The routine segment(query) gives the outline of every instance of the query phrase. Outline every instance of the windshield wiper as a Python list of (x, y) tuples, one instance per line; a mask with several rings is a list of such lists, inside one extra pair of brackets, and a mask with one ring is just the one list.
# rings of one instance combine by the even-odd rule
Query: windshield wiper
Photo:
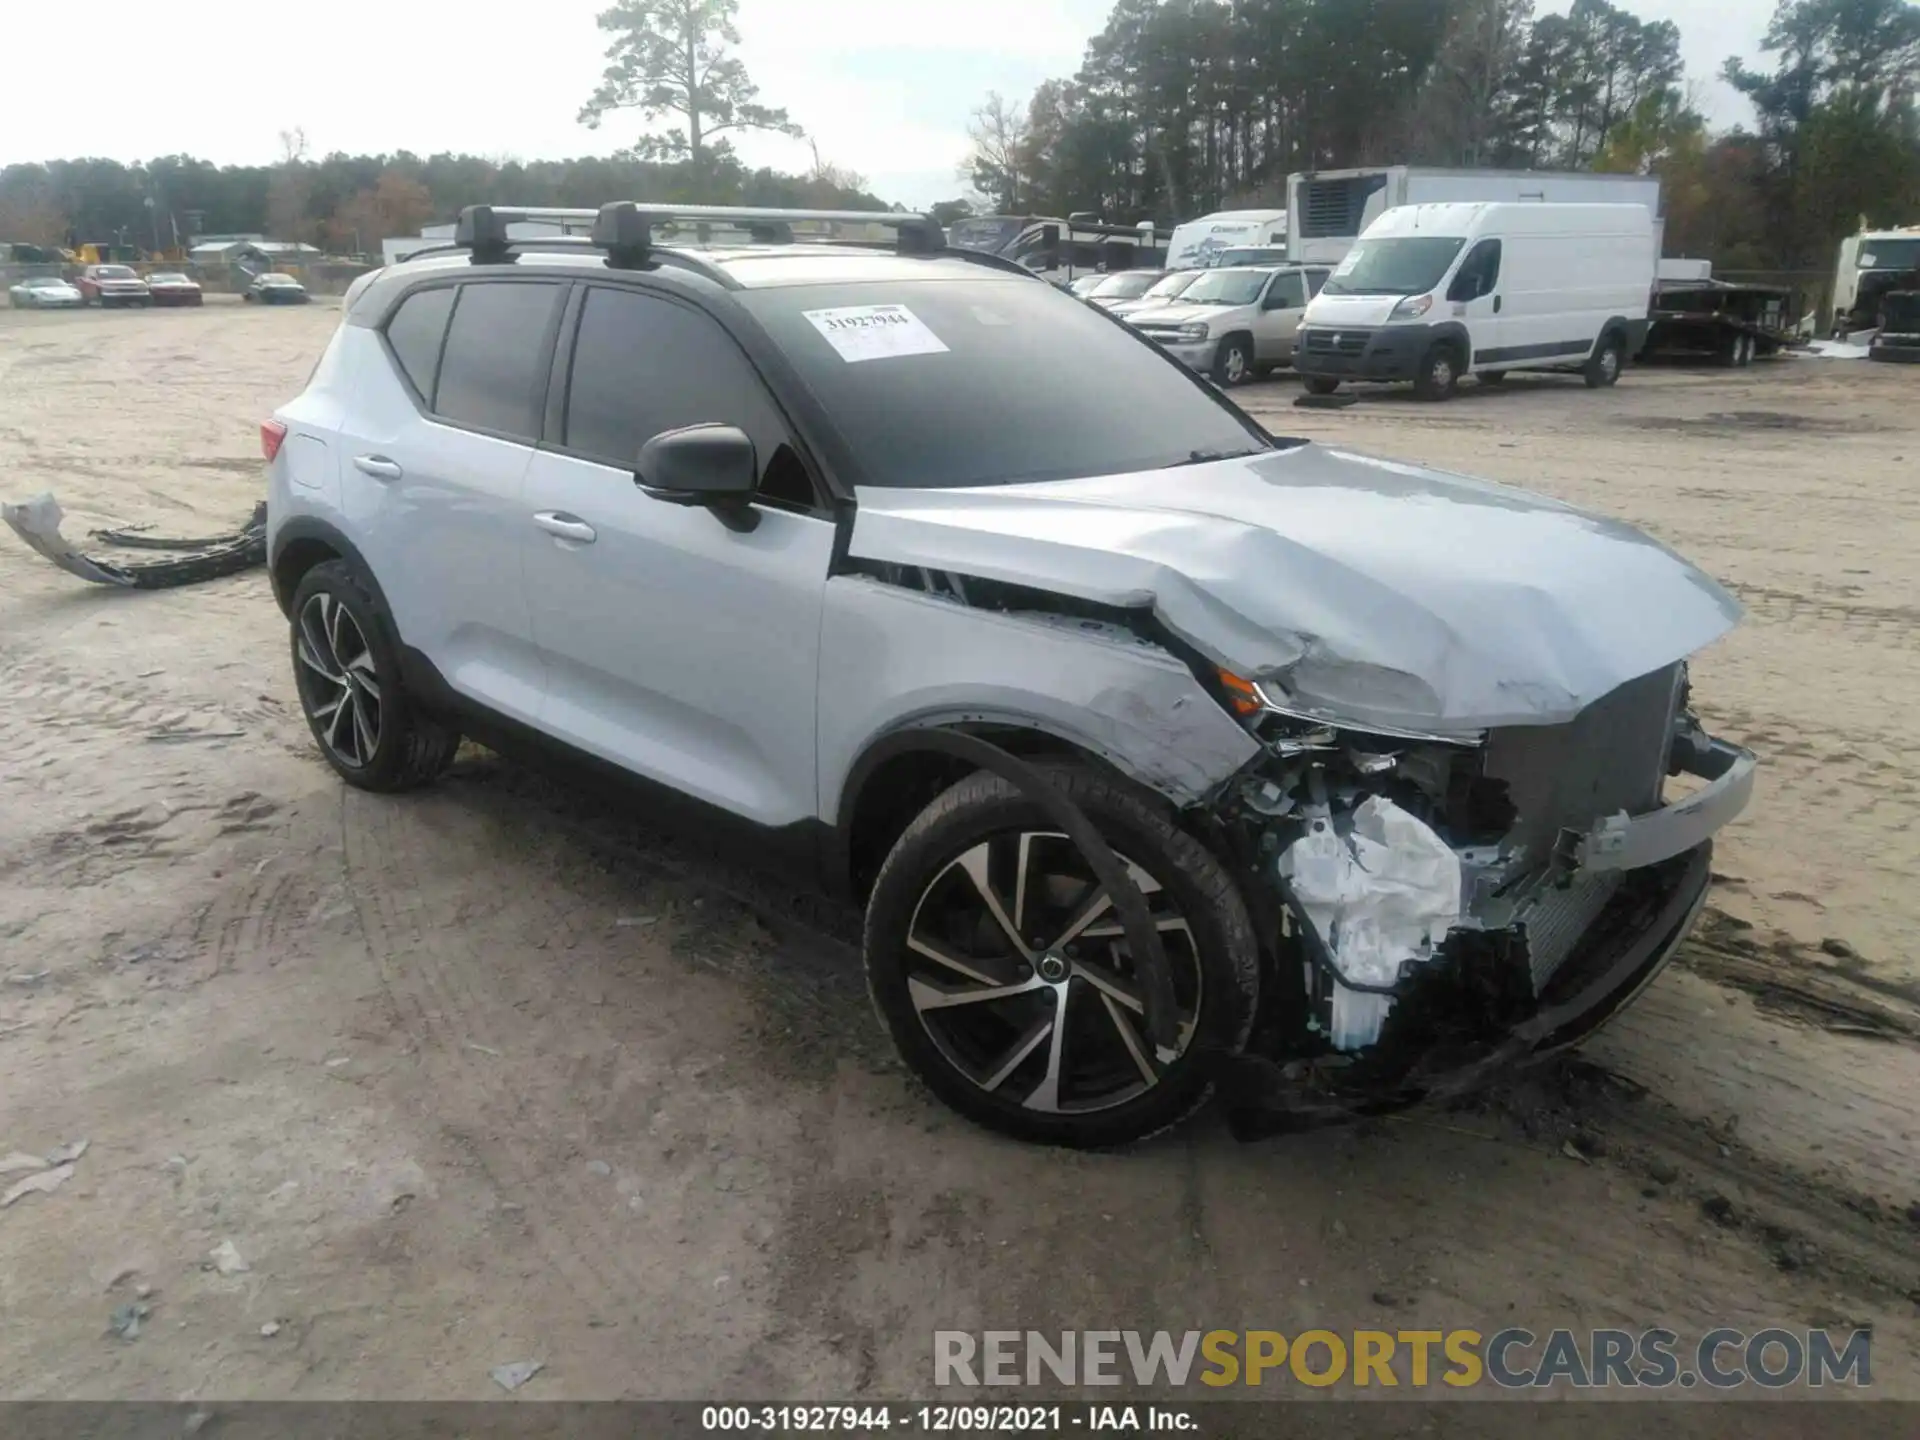
[(1243, 458), (1264, 453), (1266, 447), (1256, 447), (1242, 450), (1230, 451), (1200, 448), (1191, 450), (1186, 460), (1173, 462), (1164, 468), (1178, 468), (1189, 465)]

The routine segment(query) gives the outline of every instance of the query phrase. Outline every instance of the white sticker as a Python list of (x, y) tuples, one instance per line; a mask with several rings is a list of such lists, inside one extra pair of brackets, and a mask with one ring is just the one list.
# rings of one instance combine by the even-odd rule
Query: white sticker
[(1860, 256), (1858, 264), (1862, 268), (1871, 268), (1877, 266), (1877, 256), (1872, 253), (1865, 253)]
[(843, 307), (803, 312), (805, 318), (825, 337), (842, 359), (849, 363), (919, 354), (945, 353), (949, 348), (917, 317), (901, 304)]
[(1334, 271), (1334, 275), (1343, 277), (1351, 273), (1357, 265), (1365, 252), (1363, 247), (1354, 246), (1341, 261)]

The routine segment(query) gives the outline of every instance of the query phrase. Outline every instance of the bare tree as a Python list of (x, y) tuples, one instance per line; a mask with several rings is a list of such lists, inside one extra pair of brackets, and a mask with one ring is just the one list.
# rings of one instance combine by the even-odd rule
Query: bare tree
[(798, 137), (803, 133), (784, 110), (763, 106), (742, 62), (729, 51), (741, 41), (734, 20), (738, 0), (621, 0), (597, 16), (600, 29), (610, 35), (602, 81), (578, 117), (594, 129), (607, 112), (619, 109), (637, 109), (649, 123), (674, 115), (682, 122), (643, 137), (632, 150), (637, 158), (662, 160), (691, 159), (698, 173), (705, 175), (715, 136), (729, 131), (762, 130)]
[(972, 147), (969, 157), (958, 173), (1004, 213), (1018, 213), (1022, 195), (1030, 190), (1030, 169), (1028, 163), (1029, 126), (1025, 107), (1005, 99), (998, 91), (992, 91), (970, 117), (966, 131)]
[(266, 220), (269, 238), (290, 241), (307, 241), (313, 229), (309, 208), (312, 191), (310, 167), (307, 162), (308, 144), (303, 127), (280, 131), (281, 163), (275, 167), (268, 187)]

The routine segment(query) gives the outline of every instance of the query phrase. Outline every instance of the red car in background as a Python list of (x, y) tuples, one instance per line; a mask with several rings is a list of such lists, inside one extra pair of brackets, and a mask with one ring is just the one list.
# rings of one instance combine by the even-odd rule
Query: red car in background
[(82, 293), (84, 304), (101, 306), (130, 305), (146, 306), (149, 302), (148, 284), (129, 266), (122, 264), (94, 264), (85, 267), (75, 283)]
[(203, 293), (200, 285), (182, 272), (159, 272), (149, 276), (146, 282), (151, 303), (156, 306), (202, 305)]

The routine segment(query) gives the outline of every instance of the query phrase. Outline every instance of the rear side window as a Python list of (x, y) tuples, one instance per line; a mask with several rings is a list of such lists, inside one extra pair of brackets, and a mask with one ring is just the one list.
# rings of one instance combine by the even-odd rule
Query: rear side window
[(627, 290), (595, 287), (588, 292), (577, 331), (566, 407), (565, 446), (620, 469), (632, 470), (643, 443), (664, 431), (702, 423), (733, 424), (752, 437), (761, 465), (760, 498), (810, 506), (816, 501), (812, 483), (788, 439), (786, 428), (753, 367), (731, 337), (711, 317), (672, 301)]
[(452, 286), (414, 292), (404, 300), (387, 323), (386, 336), (398, 365), (423, 403), (431, 407), (443, 343), (456, 292)]
[(531, 440), (537, 437), (540, 385), (547, 371), (547, 339), (563, 290), (557, 283), (470, 282), (460, 287), (445, 345), (433, 405), (434, 412), (448, 421)]

